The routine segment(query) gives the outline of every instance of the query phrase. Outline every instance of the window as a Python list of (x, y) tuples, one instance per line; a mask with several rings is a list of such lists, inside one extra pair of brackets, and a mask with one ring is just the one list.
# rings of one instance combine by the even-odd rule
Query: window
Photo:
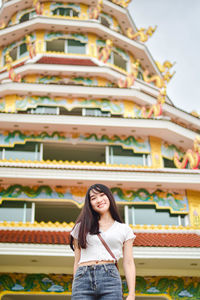
[(29, 20), (30, 15), (31, 14), (27, 13), (25, 14), (20, 18), (19, 22), (21, 23)]
[(28, 202), (16, 201), (3, 201), (3, 202), (0, 206), (0, 222), (6, 221), (9, 222), (13, 221), (18, 222), (22, 221), (23, 222), (31, 222), (32, 220), (32, 203)]
[(127, 62), (121, 55), (114, 51), (112, 52), (111, 53), (110, 57), (108, 61), (109, 62), (112, 64), (116, 65), (118, 67), (123, 68), (121, 69), (127, 70)]
[(70, 222), (74, 222), (77, 218), (81, 210), (76, 208), (78, 207), (72, 203), (66, 203), (62, 204), (58, 202), (56, 203), (44, 203), (40, 202), (35, 204), (35, 221), (40, 222), (44, 221), (45, 222), (50, 222), (48, 221), (55, 222), (65, 222), (69, 223)]
[(83, 111), (83, 115), (86, 116), (102, 117), (109, 117), (111, 116), (110, 112), (105, 111), (101, 111), (101, 109), (97, 108), (84, 108)]
[(75, 108), (71, 110), (68, 110), (64, 107), (57, 107), (39, 106), (35, 108), (28, 108), (28, 109), (24, 111), (20, 111), (20, 110), (16, 113), (23, 114), (49, 114), (58, 115), (56, 114), (63, 115), (67, 115), (82, 116), (82, 108)]
[(40, 143), (28, 142), (26, 144), (20, 145), (18, 144), (16, 145), (12, 148), (4, 148), (5, 150), (5, 159), (9, 160), (10, 159), (17, 160), (15, 159), (23, 160), (39, 160), (40, 158)]
[[(23, 43), (15, 47), (9, 51), (9, 56), (13, 59), (11, 60), (15, 61), (20, 58), (25, 56), (28, 55), (28, 52), (26, 43)], [(4, 66), (6, 63), (6, 55), (4, 55)]]
[(59, 110), (59, 114), (62, 115), (68, 115), (81, 116), (82, 114), (82, 108), (75, 108), (71, 110), (67, 110), (66, 108), (62, 107), (60, 107)]
[(68, 51), (66, 52), (71, 53), (85, 54), (85, 44), (84, 44), (77, 40), (70, 40), (69, 38), (68, 43)]
[(71, 8), (67, 7), (69, 8), (60, 7), (53, 10), (53, 15), (62, 16), (77, 17), (79, 16), (79, 13), (75, 10)]
[(178, 226), (180, 225), (185, 226), (186, 224), (186, 215), (171, 214), (169, 210), (167, 209), (165, 210), (161, 209), (163, 210), (156, 209), (154, 205), (136, 205), (134, 206), (129, 206), (127, 216), (128, 220), (127, 220), (129, 224), (133, 224), (133, 225), (137, 224), (144, 225), (174, 225)]
[(135, 153), (131, 150), (127, 149), (124, 149), (120, 146), (110, 146), (109, 149), (109, 163), (114, 164), (119, 164), (138, 165), (148, 165), (149, 163), (149, 156), (146, 154)]
[(57, 107), (49, 107), (47, 106), (43, 107), (41, 106), (37, 106), (39, 107), (29, 109), (28, 108), (27, 113), (34, 114), (52, 114), (54, 115), (59, 114), (59, 108)]
[(114, 65), (115, 65), (125, 70), (127, 69), (127, 64), (126, 60), (123, 59), (117, 52), (113, 52), (113, 61)]
[(65, 40), (63, 39), (55, 39), (51, 41), (47, 41), (46, 44), (46, 51), (57, 52), (65, 52)]
[(21, 16), (19, 20), (19, 24), (20, 23), (30, 20), (34, 15), (35, 17), (36, 13), (35, 11), (30, 11), (32, 12), (28, 12)]
[(17, 47), (13, 48), (9, 53), (9, 54), (13, 61), (17, 60)]
[(27, 47), (26, 43), (24, 43), (20, 45), (19, 48), (19, 55), (20, 57), (28, 51), (27, 48)]
[(43, 146), (43, 159), (46, 160), (55, 160), (60, 161), (58, 160), (67, 161), (79, 161), (84, 162), (84, 161), (88, 162), (92, 161), (93, 162), (105, 162), (105, 146), (97, 145), (90, 145), (80, 144), (76, 145), (61, 143), (44, 143)]
[(100, 15), (99, 19), (101, 24), (109, 28), (110, 28), (110, 24), (106, 17), (102, 15)]
[(46, 42), (46, 50), (48, 51), (61, 52), (68, 53), (81, 54), (85, 54), (86, 52), (86, 44), (84, 43), (79, 42), (81, 41), (70, 39), (66, 40), (62, 39), (54, 39), (54, 40)]
[(163, 158), (163, 164), (164, 168), (176, 168), (176, 167), (173, 160), (167, 159), (168, 158)]

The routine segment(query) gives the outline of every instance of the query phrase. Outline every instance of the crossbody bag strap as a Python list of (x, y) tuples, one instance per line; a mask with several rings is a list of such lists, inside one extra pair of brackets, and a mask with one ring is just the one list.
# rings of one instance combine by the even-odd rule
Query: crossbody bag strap
[(115, 256), (108, 245), (107, 244), (103, 238), (100, 233), (96, 235), (98, 236), (98, 237), (106, 249), (113, 258), (114, 258), (116, 267), (119, 269), (116, 257)]

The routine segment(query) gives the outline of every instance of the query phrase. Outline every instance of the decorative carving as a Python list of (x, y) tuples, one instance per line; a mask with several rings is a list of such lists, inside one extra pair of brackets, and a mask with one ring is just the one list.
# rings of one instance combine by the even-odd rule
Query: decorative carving
[(140, 64), (139, 60), (135, 60), (137, 61), (134, 63), (132, 63), (131, 67), (131, 71), (127, 76), (125, 80), (124, 81), (121, 77), (118, 81), (118, 86), (121, 88), (129, 88), (134, 85), (135, 80), (137, 77), (139, 65)]
[(35, 42), (34, 45), (31, 41), (31, 37), (28, 35), (26, 35), (26, 42), (27, 48), (29, 52), (29, 55), (31, 59), (36, 55), (36, 53)]
[(98, 0), (98, 2), (96, 6), (97, 7), (91, 7), (89, 10), (89, 18), (92, 19), (98, 19), (99, 15), (102, 10), (103, 2), (103, 0)]
[[(4, 186), (6, 187), (0, 186), (0, 203), (6, 198), (7, 201), (8, 197), (11, 201), (14, 199), (21, 199), (23, 194), (23, 200), (30, 200), (34, 198), (34, 201), (40, 200), (40, 198), (47, 200), (52, 200), (56, 201), (61, 199), (66, 202), (72, 202), (78, 206), (82, 206), (84, 202), (85, 196), (87, 189), (86, 187), (68, 186), (50, 186), (46, 185), (38, 186), (26, 186), (15, 184), (16, 185)], [(163, 209), (169, 209), (173, 214), (180, 213), (188, 214), (188, 201), (184, 191), (181, 193), (173, 193), (169, 191), (165, 190), (159, 190), (149, 191), (143, 188), (136, 190), (131, 189), (127, 190), (121, 189), (117, 187), (110, 188), (115, 196), (115, 198), (117, 203), (126, 205), (129, 204), (136, 204), (140, 205), (147, 204), (152, 204), (156, 206), (156, 208)]]
[(156, 104), (153, 104), (150, 108), (147, 114), (146, 110), (146, 107), (142, 107), (142, 117), (145, 118), (157, 117), (162, 115), (162, 106), (165, 102), (166, 93), (166, 89), (162, 90), (160, 90), (159, 95), (158, 95)]
[(175, 151), (174, 158), (174, 163), (178, 169), (185, 169), (189, 163), (191, 169), (198, 169), (200, 166), (200, 136), (197, 136), (194, 141), (193, 147), (193, 151), (192, 149), (188, 149), (184, 155), (182, 161), (181, 161), (178, 153), (176, 152)]
[(166, 84), (165, 83), (164, 78), (163, 78), (158, 75), (148, 76), (149, 75), (149, 71), (147, 70), (146, 69), (143, 73), (143, 77), (145, 82), (150, 83), (152, 82), (153, 83), (159, 88), (166, 88)]
[(110, 56), (112, 50), (113, 44), (112, 40), (108, 39), (106, 41), (106, 45), (103, 47), (99, 49), (98, 58), (100, 60), (104, 63), (106, 63), (108, 60)]
[(162, 74), (164, 81), (168, 83), (174, 75), (175, 74), (175, 70), (172, 74), (168, 71), (175, 65), (175, 61), (173, 64), (171, 62), (167, 61), (164, 62), (163, 65), (157, 61), (156, 64), (159, 70)]
[(160, 62), (156, 61), (156, 64), (158, 68), (161, 73), (165, 73), (165, 72), (170, 70), (168, 69), (170, 69), (176, 64), (174, 63), (176, 62), (172, 63), (169, 61), (165, 61), (162, 65)]
[(10, 79), (14, 82), (21, 82), (21, 76), (20, 74), (16, 74), (12, 65), (13, 59), (12, 61), (11, 55), (10, 57), (8, 50), (6, 53), (6, 58), (7, 70), (9, 75), (9, 79)]
[(137, 139), (132, 136), (128, 136), (122, 135), (124, 136), (114, 135), (104, 135), (92, 133), (79, 134), (79, 133), (76, 134), (68, 132), (69, 133), (57, 132), (57, 131), (50, 133), (43, 131), (39, 132), (29, 131), (21, 131), (17, 130), (12, 132), (7, 132), (0, 133), (0, 138), (1, 146), (13, 147), (16, 144), (24, 144), (28, 141), (40, 140), (47, 141), (53, 140), (70, 142), (73, 144), (74, 142), (85, 143), (86, 141), (89, 143), (94, 143), (94, 141), (97, 143), (103, 143), (103, 144), (107, 143), (113, 145), (119, 145), (126, 149), (131, 149), (137, 153), (150, 153), (150, 147), (149, 143), (148, 138), (144, 139)]
[(33, 0), (33, 7), (34, 7), (36, 12), (38, 15), (42, 15), (43, 14), (43, 10), (44, 6), (45, 5), (41, 4), (39, 0)]
[(198, 118), (200, 118), (200, 114), (196, 111), (192, 111), (190, 114)]
[(132, 28), (130, 26), (127, 30), (126, 33), (129, 38), (133, 40), (138, 40), (142, 42), (146, 42), (150, 36), (152, 36), (155, 31), (157, 27), (156, 25), (153, 29), (153, 27), (149, 26), (147, 29), (143, 28), (139, 29), (138, 31), (134, 33)]
[[(7, 294), (16, 293), (20, 296), (20, 294), (27, 295), (31, 295), (36, 294), (41, 295), (61, 295), (66, 296), (66, 294), (70, 295), (72, 290), (72, 284), (73, 276), (70, 274), (47, 274), (35, 273), (31, 274), (19, 273), (7, 273), (3, 272), (5, 273), (0, 273), (0, 298)], [(146, 277), (136, 276), (136, 291), (137, 295), (147, 295), (151, 296), (155, 295), (155, 298), (160, 296), (168, 299), (185, 300), (195, 300), (199, 299), (200, 295), (200, 286), (199, 277), (170, 277), (150, 276)], [(126, 297), (128, 294), (128, 288), (127, 283), (124, 276), (122, 278), (123, 293)]]
[(127, 7), (130, 2), (132, 1), (130, 0), (111, 0), (112, 2), (119, 5), (123, 7)]

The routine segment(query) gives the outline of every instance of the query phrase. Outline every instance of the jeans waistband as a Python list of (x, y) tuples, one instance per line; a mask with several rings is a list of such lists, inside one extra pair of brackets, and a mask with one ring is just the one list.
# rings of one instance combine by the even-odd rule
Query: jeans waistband
[(96, 264), (83, 266), (79, 266), (78, 269), (81, 270), (87, 271), (88, 270), (94, 270), (94, 269), (96, 270), (104, 268), (106, 271), (110, 268), (113, 267), (117, 268), (116, 267), (114, 263), (110, 263), (108, 264)]

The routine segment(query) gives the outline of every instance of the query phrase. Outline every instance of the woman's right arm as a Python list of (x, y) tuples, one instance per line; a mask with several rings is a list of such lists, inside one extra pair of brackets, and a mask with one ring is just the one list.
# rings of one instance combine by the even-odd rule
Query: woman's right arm
[(74, 266), (74, 270), (73, 274), (75, 275), (76, 271), (78, 267), (79, 259), (80, 261), (81, 250), (78, 246), (78, 240), (76, 239), (74, 239), (74, 251), (75, 255)]

